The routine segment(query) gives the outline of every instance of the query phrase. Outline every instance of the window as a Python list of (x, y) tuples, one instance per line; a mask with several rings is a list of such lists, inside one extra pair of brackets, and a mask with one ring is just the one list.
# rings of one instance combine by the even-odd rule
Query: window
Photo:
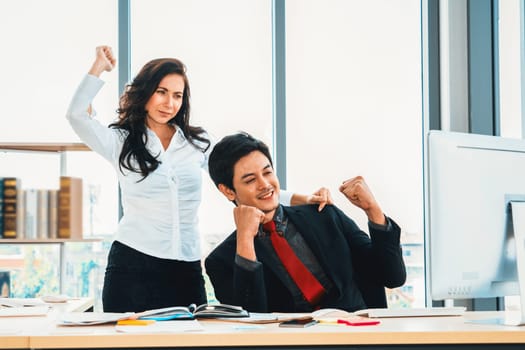
[[(362, 174), (385, 212), (401, 225), (409, 275), (406, 286), (391, 293), (391, 306), (424, 305), (423, 260), (422, 136), (421, 75), (421, 2), (416, 0), (286, 0), (286, 59), (287, 185), (292, 191), (308, 193), (322, 186), (329, 187), (337, 204), (363, 228), (367, 225), (363, 212), (349, 204), (337, 191), (342, 180)], [(250, 1), (242, 0), (201, 1), (187, 0), (131, 0), (131, 77), (150, 59), (165, 56), (177, 57), (187, 65), (192, 93), (192, 124), (204, 127), (216, 139), (239, 130), (249, 131), (272, 146), (272, 33), (271, 0)], [(107, 44), (117, 48), (118, 1), (101, 0), (79, 1), (56, 0), (46, 1), (27, 1), (0, 3), (0, 31), (18, 34), (2, 37), (2, 44), (13, 53), (4, 56), (0, 72), (8, 83), (1, 87), (5, 102), (0, 139), (7, 142), (78, 142), (64, 116), (73, 92), (92, 62), (96, 45)], [(73, 264), (67, 274), (68, 282), (83, 275), (89, 283), (89, 294), (99, 298), (107, 251), (117, 220), (117, 183), (112, 169), (95, 154), (74, 154), (68, 163), (67, 173), (86, 179), (88, 198), (95, 211), (87, 213), (87, 232), (108, 237), (103, 243), (72, 246), (69, 257)], [(200, 218), (204, 254), (234, 229), (230, 205), (205, 176)], [(41, 160), (42, 155), (31, 155), (24, 170), (13, 167), (22, 158), (0, 153), (0, 177), (20, 172), (27, 186), (46, 186), (56, 180), (56, 160)], [(114, 120), (119, 97), (117, 70), (104, 76), (106, 84), (93, 105), (106, 123)], [(1, 245), (0, 255), (23, 256), (27, 264), (28, 256), (57, 255), (56, 251), (42, 253), (49, 247), (35, 246), (28, 252)], [(75, 286), (71, 293), (84, 293), (85, 285)], [(37, 162), (40, 169), (38, 179), (33, 176)]]
[(307, 191), (322, 185), (329, 188), (337, 205), (356, 221), (361, 228), (367, 230), (367, 219), (362, 210), (352, 205), (337, 190), (343, 180), (359, 175), (364, 177), (385, 213), (396, 221), (402, 229), (402, 241), (405, 250), (417, 256), (406, 260), (408, 271), (407, 285), (417, 294), (405, 296), (405, 292), (399, 291), (401, 298), (390, 297), (390, 306), (424, 306), (422, 181), (421, 48), (420, 1), (390, 0), (356, 1), (335, 0), (323, 1), (287, 0), (286, 4), (287, 110), (287, 160), (288, 186), (295, 191)]
[[(147, 62), (153, 58), (170, 56), (181, 59), (186, 65), (191, 91), (192, 124), (202, 126), (217, 140), (228, 134), (242, 130), (249, 132), (271, 144), (272, 130), (272, 65), (271, 42), (271, 4), (269, 0), (259, 1), (229, 0), (196, 2), (192, 0), (131, 1), (132, 53), (132, 76)], [(208, 252), (235, 228), (232, 215), (232, 206), (215, 187), (207, 174), (203, 179), (203, 199), (200, 210), (200, 223), (204, 254)], [(156, 25), (151, 26), (153, 17)]]
[[(0, 32), (14, 34), (2, 36), (2, 46), (9, 49), (4, 52), (0, 72), (5, 82), (0, 88), (4, 103), (2, 117), (3, 126), (0, 130), (0, 139), (5, 142), (79, 142), (65, 118), (71, 96), (92, 63), (97, 45), (106, 44), (114, 46), (117, 41), (117, 2), (102, 0), (78, 1), (57, 0), (43, 1), (28, 0), (24, 1), (0, 3)], [(68, 158), (67, 175), (82, 177), (85, 181), (84, 197), (94, 205), (85, 206), (85, 236), (92, 234), (101, 237), (110, 237), (115, 228), (118, 214), (116, 179), (110, 166), (101, 158), (89, 152), (80, 152)], [(19, 297), (59, 293), (58, 264), (59, 249), (57, 245), (32, 245), (0, 245), (0, 269), (11, 270), (12, 296)], [(99, 296), (104, 271), (106, 254), (102, 252), (107, 242), (92, 244), (68, 244), (66, 251), (66, 289), (62, 292), (76, 296)], [(60, 169), (58, 156), (38, 153), (0, 153), (0, 176), (21, 176), (23, 188), (57, 188)], [(113, 119), (118, 100), (117, 72), (107, 75), (104, 91), (96, 101), (95, 106), (102, 118)]]

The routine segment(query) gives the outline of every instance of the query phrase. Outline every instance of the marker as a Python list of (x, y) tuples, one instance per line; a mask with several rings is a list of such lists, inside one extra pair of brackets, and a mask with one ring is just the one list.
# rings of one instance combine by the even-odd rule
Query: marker
[(117, 321), (117, 325), (134, 325), (141, 326), (148, 325), (152, 324), (156, 322), (155, 320), (151, 320), (135, 319), (123, 319), (125, 320), (121, 320)]
[(346, 320), (342, 319), (338, 319), (337, 322), (338, 324), (342, 324), (350, 326), (357, 326), (376, 325), (380, 323), (380, 321), (378, 320), (373, 320), (365, 318), (353, 318)]

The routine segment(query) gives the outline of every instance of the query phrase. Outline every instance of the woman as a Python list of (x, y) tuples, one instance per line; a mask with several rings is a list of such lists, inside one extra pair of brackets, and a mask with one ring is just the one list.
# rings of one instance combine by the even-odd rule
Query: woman
[[(197, 213), (201, 198), (201, 169), (207, 170), (207, 160), (212, 144), (206, 132), (201, 127), (190, 126), (190, 90), (184, 64), (175, 58), (163, 58), (150, 61), (140, 71), (121, 96), (118, 111), (119, 119), (107, 127), (95, 119), (91, 104), (104, 82), (99, 78), (103, 72), (113, 70), (116, 60), (109, 46), (98, 46), (96, 50), (96, 59), (75, 93), (67, 113), (67, 118), (80, 139), (96, 152), (108, 160), (115, 167), (120, 187), (123, 212), (114, 241), (109, 252), (102, 296), (104, 312), (135, 312), (177, 305), (202, 304), (207, 302), (201, 265), (200, 243), (197, 224)], [(323, 188), (310, 196), (295, 195), (287, 199), (293, 204), (320, 203), (320, 209), (331, 202), (329, 192)]]

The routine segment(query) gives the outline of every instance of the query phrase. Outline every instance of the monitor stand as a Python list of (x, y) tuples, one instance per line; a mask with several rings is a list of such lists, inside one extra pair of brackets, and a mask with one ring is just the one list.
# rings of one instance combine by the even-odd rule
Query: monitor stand
[(506, 325), (517, 326), (525, 325), (525, 202), (521, 201), (511, 201), (510, 203), (511, 207), (512, 219), (514, 231), (514, 236), (516, 247), (516, 256), (517, 272), (520, 300), (520, 312), (511, 312), (507, 311), (502, 324)]

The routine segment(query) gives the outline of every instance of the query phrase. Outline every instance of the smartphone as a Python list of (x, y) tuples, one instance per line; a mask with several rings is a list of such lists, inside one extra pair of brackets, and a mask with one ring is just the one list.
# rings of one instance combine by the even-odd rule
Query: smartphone
[(316, 320), (308, 318), (307, 318), (305, 319), (295, 319), (286, 321), (279, 323), (279, 327), (288, 327), (301, 328), (305, 328), (316, 324), (319, 322)]

